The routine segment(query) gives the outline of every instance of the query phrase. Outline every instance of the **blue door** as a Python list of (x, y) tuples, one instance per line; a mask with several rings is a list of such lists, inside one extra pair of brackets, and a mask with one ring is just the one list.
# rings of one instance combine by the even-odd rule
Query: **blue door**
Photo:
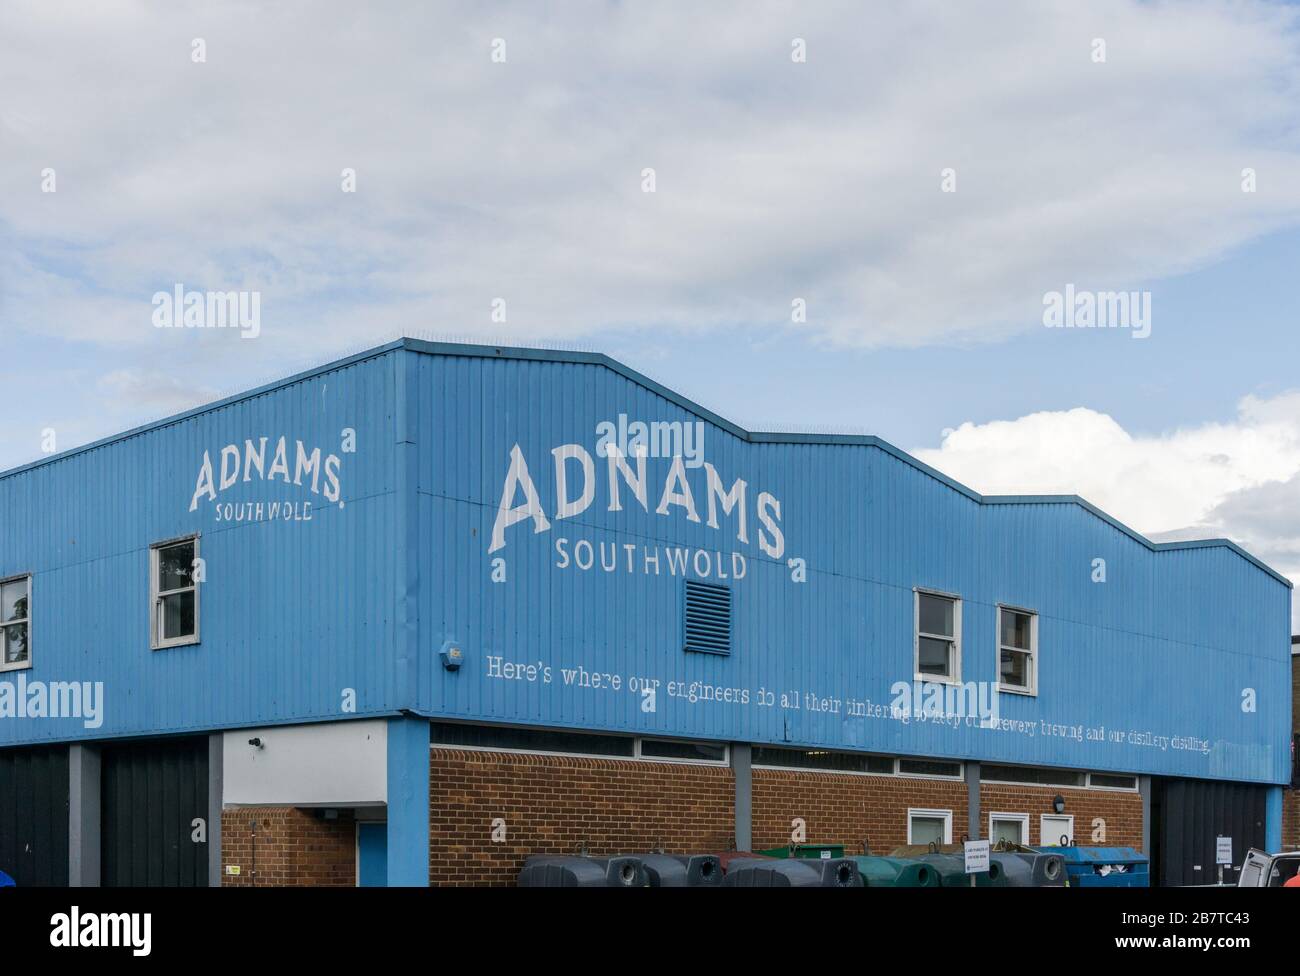
[(386, 822), (358, 822), (357, 827), (358, 867), (358, 887), (387, 887), (387, 835)]

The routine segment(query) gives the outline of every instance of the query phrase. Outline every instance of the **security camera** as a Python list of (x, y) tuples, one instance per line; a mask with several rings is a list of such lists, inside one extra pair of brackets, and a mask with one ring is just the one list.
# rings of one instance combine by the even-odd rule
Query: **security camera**
[(259, 749), (263, 748), (263, 740), (259, 737), (253, 737), (248, 740), (249, 745)]

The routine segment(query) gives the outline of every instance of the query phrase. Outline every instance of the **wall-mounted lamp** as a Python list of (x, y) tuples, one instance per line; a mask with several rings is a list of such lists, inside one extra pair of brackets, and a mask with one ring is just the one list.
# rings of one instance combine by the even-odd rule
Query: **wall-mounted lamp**
[(1066, 804), (1064, 798), (1058, 794), (1053, 798), (1052, 805), (1055, 813), (1060, 814), (1064, 813)]

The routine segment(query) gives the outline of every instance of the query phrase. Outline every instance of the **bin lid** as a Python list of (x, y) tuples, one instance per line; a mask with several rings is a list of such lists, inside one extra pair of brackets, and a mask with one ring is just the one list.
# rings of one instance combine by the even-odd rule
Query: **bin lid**
[(1070, 847), (1046, 847), (1036, 849), (1042, 853), (1056, 853), (1063, 857), (1067, 865), (1141, 864), (1146, 864), (1150, 861), (1148, 857), (1132, 847), (1068, 846)]

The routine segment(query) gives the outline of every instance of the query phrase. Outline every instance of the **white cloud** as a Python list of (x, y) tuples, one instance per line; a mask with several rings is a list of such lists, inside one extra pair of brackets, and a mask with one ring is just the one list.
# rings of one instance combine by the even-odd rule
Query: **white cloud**
[(1236, 418), (1231, 423), (1209, 423), (1151, 435), (1130, 435), (1112, 417), (1087, 408), (1035, 413), (1015, 420), (963, 425), (946, 433), (939, 448), (913, 451), (919, 459), (984, 494), (1078, 494), (1121, 521), (1156, 540), (1227, 537), (1300, 584), (1300, 391), (1265, 400), (1249, 396), (1240, 401)]
[[(805, 297), (814, 334), (857, 345), (915, 345), (963, 337), (992, 338), (1036, 326), (1043, 293), (1070, 282), (1104, 291), (1192, 268), (1253, 237), (1300, 219), (1300, 157), (1293, 136), (1300, 118), (1300, 53), (1294, 9), (1265, 4), (1055, 4), (1010, 0), (1001, 4), (415, 5), (401, 11), (352, 5), (127, 4), (71, 17), (52, 3), (6, 4), (0, 11), (0, 176), (7, 190), (0, 198), (0, 328), (143, 346), (162, 341), (149, 325), (149, 296), (174, 284), (262, 291), (265, 344), (281, 352), (303, 342), (355, 342), (403, 328), (574, 337), (621, 325), (694, 329), (743, 320), (759, 330), (788, 327), (791, 298)], [(1258, 169), (1259, 193), (1239, 192), (1242, 167)], [(958, 193), (939, 193), (939, 171), (957, 169)], [(56, 168), (58, 193), (40, 193), (39, 171)], [(359, 193), (340, 192), (342, 168), (357, 169)], [(507, 298), (508, 322), (489, 322), (492, 298)], [(657, 169), (657, 193), (640, 193), (640, 171)], [(790, 62), (794, 36), (807, 39), (808, 63)], [(190, 62), (191, 38), (206, 39), (207, 63)], [(489, 60), (494, 37), (507, 40), (507, 64)], [(1095, 36), (1107, 39), (1107, 63), (1090, 61)]]

